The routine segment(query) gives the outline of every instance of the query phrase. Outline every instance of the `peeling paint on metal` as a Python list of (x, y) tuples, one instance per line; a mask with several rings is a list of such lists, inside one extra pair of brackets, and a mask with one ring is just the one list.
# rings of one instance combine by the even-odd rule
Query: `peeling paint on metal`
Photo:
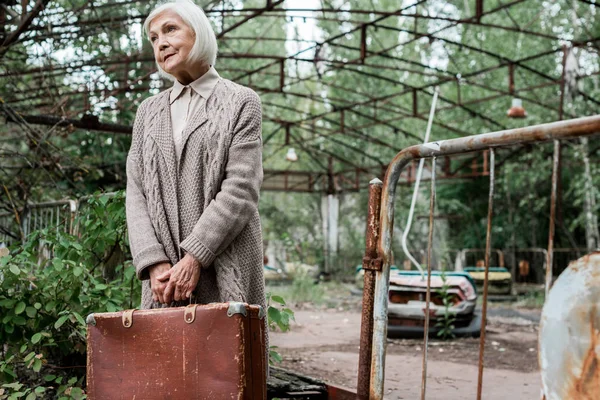
[(544, 306), (540, 325), (539, 360), (544, 393), (547, 400), (558, 400), (567, 399), (590, 400), (600, 398), (600, 316), (598, 305), (600, 301), (600, 252), (595, 252), (571, 263), (567, 269), (561, 274), (552, 288)]

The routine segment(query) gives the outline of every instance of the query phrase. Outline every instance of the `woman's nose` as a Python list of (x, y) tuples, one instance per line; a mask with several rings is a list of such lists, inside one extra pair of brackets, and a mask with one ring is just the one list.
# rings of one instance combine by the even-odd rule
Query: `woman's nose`
[(159, 38), (159, 49), (163, 50), (169, 47), (169, 45), (168, 41), (162, 38)]

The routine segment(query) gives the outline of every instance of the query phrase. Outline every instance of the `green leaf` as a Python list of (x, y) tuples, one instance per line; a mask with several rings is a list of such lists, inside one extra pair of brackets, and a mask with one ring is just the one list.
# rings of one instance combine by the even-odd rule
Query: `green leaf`
[(19, 353), (24, 353), (27, 349), (27, 344), (23, 344), (20, 348)]
[(44, 380), (47, 382), (54, 381), (52, 380), (56, 379), (56, 377), (55, 375), (49, 374), (44, 376)]
[(290, 309), (289, 308), (285, 308), (281, 311), (283, 312), (287, 314), (288, 314), (289, 318), (295, 321), (295, 316), (294, 312)]
[(34, 400), (38, 397), (37, 396), (35, 392), (31, 392), (26, 398), (26, 400)]
[(95, 287), (96, 290), (104, 290), (108, 288), (109, 287), (105, 284), (96, 284)]
[(14, 325), (19, 325), (19, 326), (27, 324), (26, 323), (26, 319), (20, 316), (15, 316), (17, 317), (13, 317), (12, 320)]
[(25, 362), (28, 362), (29, 361), (36, 355), (35, 352), (30, 352), (24, 359)]
[(86, 323), (82, 316), (78, 313), (77, 312), (73, 312), (72, 315), (74, 315), (77, 320), (82, 326), (86, 326)]
[(37, 311), (34, 307), (28, 306), (26, 309), (26, 313), (29, 318), (34, 318), (36, 316), (37, 312)]
[(18, 391), (19, 390), (23, 387), (23, 384), (16, 382), (12, 383), (6, 384), (1, 385), (4, 387)]
[(283, 332), (287, 332), (285, 331), (289, 330), (289, 314), (285, 313), (280, 313), (280, 321), (276, 323), (282, 331)]
[(285, 301), (282, 297), (277, 295), (273, 295), (270, 299), (284, 306), (286, 305)]
[(25, 310), (26, 306), (26, 304), (22, 301), (18, 303), (15, 308), (14, 311), (16, 315), (20, 314)]
[(0, 267), (2, 267), (6, 266), (8, 262), (11, 258), (10, 256), (4, 256), (0, 257)]
[(277, 352), (273, 350), (270, 350), (269, 353), (269, 358), (278, 363), (280, 363), (282, 360), (282, 356)]
[(40, 310), (42, 307), (41, 303), (37, 302), (34, 305), (35, 309)]
[(46, 390), (46, 388), (42, 386), (39, 386), (35, 389), (35, 393), (40, 394), (44, 393)]
[(73, 269), (73, 274), (75, 277), (79, 277), (83, 272), (83, 269), (80, 267), (78, 266)]
[(48, 303), (46, 303), (45, 310), (48, 312), (54, 311), (54, 310), (56, 306), (56, 302), (55, 301), (51, 301)]
[(32, 336), (31, 341), (33, 344), (37, 344), (41, 339), (42, 338), (42, 334), (41, 333), (37, 333)]
[(62, 271), (64, 266), (63, 263), (62, 259), (56, 258), (55, 257), (52, 261), (52, 264), (55, 270), (59, 272)]
[(21, 271), (20, 270), (18, 266), (14, 264), (11, 264), (9, 268), (10, 271), (15, 275), (19, 275)]
[(55, 322), (54, 327), (55, 329), (59, 329), (67, 320), (70, 317), (67, 315), (63, 315)]
[(33, 369), (35, 372), (39, 372), (40, 371), (42, 366), (42, 362), (41, 360), (36, 358), (33, 364)]
[(7, 308), (13, 308), (15, 303), (16, 303), (16, 300), (10, 299), (4, 299), (0, 301), (0, 307)]
[(4, 327), (5, 332), (9, 334), (12, 334), (14, 331), (14, 325), (5, 324)]
[(268, 315), (269, 323), (279, 323), (281, 319), (281, 315), (280, 311), (276, 308), (272, 307), (269, 307), (268, 310)]
[(77, 387), (73, 387), (70, 394), (72, 398), (76, 400), (80, 400), (84, 398), (84, 394), (82, 389)]

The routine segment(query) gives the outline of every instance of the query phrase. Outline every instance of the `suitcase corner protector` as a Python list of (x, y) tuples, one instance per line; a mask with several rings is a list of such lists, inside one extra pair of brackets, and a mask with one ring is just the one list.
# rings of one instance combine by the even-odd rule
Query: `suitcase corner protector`
[(96, 325), (96, 321), (93, 313), (92, 313), (88, 315), (86, 319), (86, 324), (89, 325), (95, 326)]
[(236, 314), (242, 314), (245, 318), (247, 315), (246, 304), (241, 302), (229, 302), (229, 308), (228, 306), (227, 317), (231, 317)]

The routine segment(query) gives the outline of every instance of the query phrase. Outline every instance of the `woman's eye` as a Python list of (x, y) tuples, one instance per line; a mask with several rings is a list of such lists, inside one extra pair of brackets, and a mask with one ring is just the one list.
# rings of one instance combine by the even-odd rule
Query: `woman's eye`
[(169, 32), (175, 31), (175, 27), (173, 26), (169, 26), (167, 30)]
[(155, 42), (157, 38), (155, 37), (151, 37), (150, 40), (153, 44)]

